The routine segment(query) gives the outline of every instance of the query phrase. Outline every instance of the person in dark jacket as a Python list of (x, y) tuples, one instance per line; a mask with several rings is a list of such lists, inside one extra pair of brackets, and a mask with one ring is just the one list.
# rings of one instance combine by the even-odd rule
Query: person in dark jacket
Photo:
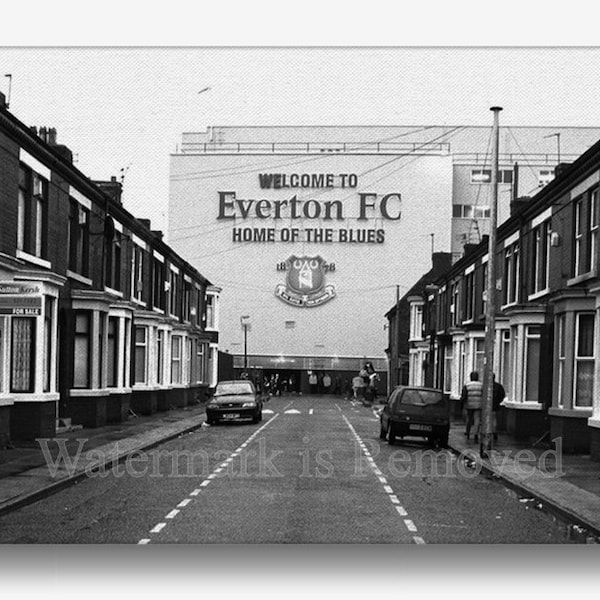
[(506, 395), (504, 387), (495, 379), (495, 374), (493, 374), (493, 398), (492, 402), (493, 420), (493, 439), (496, 440), (498, 439), (497, 428), (497, 413), (500, 408), (502, 401), (505, 399)]

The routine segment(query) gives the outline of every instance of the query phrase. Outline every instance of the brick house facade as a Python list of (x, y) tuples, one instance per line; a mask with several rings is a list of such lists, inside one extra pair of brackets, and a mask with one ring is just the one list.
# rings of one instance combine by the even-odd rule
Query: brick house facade
[[(600, 377), (600, 283), (598, 267), (600, 257), (599, 226), (600, 141), (570, 165), (558, 165), (555, 179), (530, 198), (519, 199), (512, 203), (511, 216), (498, 227), (496, 254), (497, 309), (495, 327), (494, 372), (505, 388), (508, 396), (504, 402), (505, 427), (513, 435), (531, 440), (561, 438), (564, 452), (590, 453), (595, 460), (600, 460), (600, 396), (597, 383)], [(463, 384), (472, 370), (483, 372), (485, 325), (485, 293), (487, 277), (488, 241), (486, 237), (479, 245), (466, 247), (464, 255), (422, 294), (404, 298), (410, 305), (420, 307), (410, 315), (422, 315), (422, 337), (412, 342), (433, 350), (436, 367), (433, 384), (444, 390), (457, 405)], [(418, 324), (409, 323), (408, 330), (420, 329)]]
[(213, 384), (217, 374), (218, 300), (220, 291), (164, 242), (160, 232), (152, 231), (149, 222), (132, 216), (121, 204), (121, 185), (115, 178), (107, 182), (93, 182), (73, 166), (71, 150), (57, 143), (54, 129), (27, 127), (6, 110), (4, 96), (0, 96), (0, 275), (0, 446), (12, 441), (54, 436), (59, 419), (92, 427), (125, 420), (131, 412), (146, 414), (202, 400), (205, 388)]

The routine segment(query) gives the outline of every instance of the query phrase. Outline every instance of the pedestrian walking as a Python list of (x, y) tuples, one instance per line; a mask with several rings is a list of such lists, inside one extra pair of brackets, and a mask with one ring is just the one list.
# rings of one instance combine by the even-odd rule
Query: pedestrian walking
[(335, 378), (334, 389), (334, 394), (339, 396), (342, 392), (342, 380), (340, 375), (336, 374)]
[(364, 378), (359, 374), (353, 378), (352, 382), (353, 398), (357, 399), (362, 396), (363, 398), (365, 385)]
[(482, 403), (483, 395), (483, 384), (479, 380), (479, 376), (478, 372), (474, 371), (470, 375), (470, 381), (464, 385), (461, 394), (461, 406), (467, 411), (466, 429), (465, 434), (468, 440), (470, 438), (470, 434), (472, 427), (474, 430), (474, 441), (478, 443), (479, 439)]
[(317, 392), (318, 379), (315, 371), (312, 371), (309, 376), (309, 383), (310, 393), (312, 394), (316, 394)]
[(496, 440), (498, 439), (497, 426), (497, 414), (502, 402), (506, 398), (506, 393), (504, 387), (500, 383), (496, 381), (494, 373), (493, 375), (493, 397), (492, 401), (493, 423), (493, 439)]
[(373, 372), (369, 377), (369, 386), (371, 393), (371, 397), (373, 401), (377, 401), (377, 384), (380, 379), (377, 373)]
[(322, 383), (323, 387), (323, 393), (327, 395), (330, 391), (332, 380), (331, 381), (331, 376), (326, 372), (323, 377)]

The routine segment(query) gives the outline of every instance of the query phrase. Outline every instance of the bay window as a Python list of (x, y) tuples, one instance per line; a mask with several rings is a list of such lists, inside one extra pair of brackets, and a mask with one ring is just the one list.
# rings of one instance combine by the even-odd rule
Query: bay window
[(574, 407), (587, 408), (592, 406), (593, 401), (594, 379), (594, 360), (595, 356), (594, 343), (594, 313), (576, 313), (575, 341), (574, 372)]
[(89, 388), (91, 385), (91, 379), (90, 375), (91, 367), (91, 311), (75, 311), (75, 318), (74, 345), (74, 363), (73, 388)]
[(147, 346), (148, 338), (148, 328), (144, 326), (135, 326), (135, 355), (134, 359), (135, 363), (134, 370), (134, 383), (147, 383), (147, 372), (148, 350)]
[(18, 393), (30, 393), (34, 391), (35, 381), (35, 339), (36, 319), (29, 317), (13, 317), (11, 320), (11, 381), (10, 386), (11, 392)]

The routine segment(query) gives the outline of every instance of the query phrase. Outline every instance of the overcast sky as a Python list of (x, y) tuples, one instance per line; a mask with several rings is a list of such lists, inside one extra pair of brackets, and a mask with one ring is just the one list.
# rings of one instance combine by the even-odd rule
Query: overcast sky
[[(0, 47), (0, 75), (11, 73), (10, 111), (28, 125), (56, 127), (59, 142), (68, 145), (76, 155), (76, 167), (95, 180), (124, 175), (124, 204), (135, 216), (152, 218), (154, 228), (167, 229), (169, 154), (174, 151), (184, 131), (200, 131), (211, 125), (491, 125), (491, 105), (502, 105), (501, 125), (542, 125), (599, 126), (600, 118), (600, 48), (349, 48), (207, 48), (114, 48), (35, 48)], [(8, 95), (9, 78), (0, 77), (0, 90)]]

